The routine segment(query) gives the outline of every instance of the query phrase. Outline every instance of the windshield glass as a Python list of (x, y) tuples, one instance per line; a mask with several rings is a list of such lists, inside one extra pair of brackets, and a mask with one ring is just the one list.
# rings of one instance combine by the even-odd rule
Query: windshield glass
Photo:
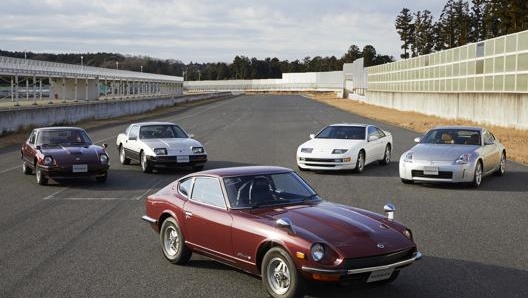
[(182, 128), (177, 125), (145, 125), (141, 126), (139, 135), (140, 139), (146, 139), (167, 138), (187, 138), (188, 136)]
[(319, 200), (314, 190), (306, 183), (294, 172), (283, 173), (233, 177), (224, 178), (224, 183), (232, 209), (233, 208), (255, 208), (261, 206), (269, 206), (285, 204), (299, 203)]
[(470, 145), (481, 145), (481, 135), (478, 130), (464, 129), (433, 129), (426, 134), (420, 141), (420, 143), (431, 144), (447, 144)]
[(56, 130), (44, 130), (39, 133), (37, 138), (36, 145), (39, 146), (83, 146), (90, 145), (93, 143), (84, 130), (76, 129), (58, 129)]
[(328, 126), (316, 135), (316, 138), (333, 139), (354, 139), (361, 140), (365, 139), (365, 127), (357, 126)]

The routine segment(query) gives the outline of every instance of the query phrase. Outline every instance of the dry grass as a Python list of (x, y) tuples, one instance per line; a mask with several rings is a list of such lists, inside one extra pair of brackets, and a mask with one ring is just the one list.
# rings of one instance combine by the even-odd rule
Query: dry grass
[[(358, 101), (347, 99), (337, 99), (334, 94), (327, 94), (321, 95), (309, 94), (310, 98), (347, 111), (373, 119), (399, 126), (422, 133), (433, 127), (440, 125), (474, 125), (479, 126), (480, 124), (469, 121), (455, 120), (450, 120), (438, 117), (425, 115), (419, 113), (398, 111), (382, 107), (371, 105)], [(483, 125), (488, 129), (503, 143), (507, 151), (508, 159), (527, 165), (528, 165), (528, 151), (526, 148), (528, 145), (528, 130), (523, 130), (487, 125)]]

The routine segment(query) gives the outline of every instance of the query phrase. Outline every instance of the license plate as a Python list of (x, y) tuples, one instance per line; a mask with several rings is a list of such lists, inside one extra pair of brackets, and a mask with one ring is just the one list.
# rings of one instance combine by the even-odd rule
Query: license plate
[(87, 172), (88, 170), (88, 165), (86, 164), (74, 164), (72, 168), (72, 172), (77, 173)]
[(189, 163), (190, 159), (189, 161), (189, 156), (185, 155), (186, 156), (177, 156), (177, 162), (180, 163)]
[(371, 273), (368, 279), (367, 278), (367, 283), (379, 281), (389, 279), (393, 273), (394, 272), (394, 268), (390, 268), (388, 269), (380, 270), (371, 272)]
[(434, 166), (424, 166), (424, 171), (423, 169), (424, 175), (438, 175), (439, 171), (438, 167)]

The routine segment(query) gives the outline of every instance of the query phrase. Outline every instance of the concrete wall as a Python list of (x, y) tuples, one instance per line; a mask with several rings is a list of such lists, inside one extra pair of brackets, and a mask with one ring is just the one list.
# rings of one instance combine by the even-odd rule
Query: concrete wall
[(8, 132), (14, 132), (24, 128), (39, 126), (49, 126), (61, 124), (68, 124), (90, 119), (104, 119), (126, 115), (138, 114), (153, 110), (157, 108), (171, 106), (184, 102), (231, 96), (233, 93), (216, 93), (191, 95), (176, 97), (110, 101), (94, 101), (74, 103), (56, 106), (32, 106), (24, 107), (14, 110), (6, 110), (0, 111), (0, 136)]
[(403, 111), (410, 111), (451, 119), (469, 120), (478, 123), (523, 129), (528, 129), (528, 93), (502, 93), (498, 94), (488, 93), (418, 93), (387, 92), (373, 91), (368, 90), (366, 98), (361, 101), (371, 104), (395, 109)]

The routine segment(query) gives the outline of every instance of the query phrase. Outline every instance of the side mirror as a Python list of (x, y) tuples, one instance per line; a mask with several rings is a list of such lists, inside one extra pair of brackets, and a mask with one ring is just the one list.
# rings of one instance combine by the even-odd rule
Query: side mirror
[(137, 140), (137, 136), (135, 135), (130, 135), (128, 139), (129, 140)]
[(309, 135), (310, 139), (311, 139), (315, 138), (315, 134), (311, 134)]
[(414, 140), (415, 143), (419, 143), (421, 140), (421, 138), (420, 137), (416, 137)]
[(394, 218), (394, 213), (396, 209), (394, 205), (391, 203), (387, 203), (384, 207), (384, 211), (387, 215), (387, 219), (389, 220), (393, 220)]
[(108, 146), (108, 144), (107, 143), (103, 143), (102, 146), (102, 147), (106, 149)]
[(280, 219), (276, 220), (276, 223), (279, 228), (289, 230), (289, 231), (291, 234), (295, 234), (295, 232), (293, 228), (291, 220), (288, 218), (278, 218)]
[(188, 134), (189, 139), (190, 138), (194, 138), (196, 136), (193, 134)]

